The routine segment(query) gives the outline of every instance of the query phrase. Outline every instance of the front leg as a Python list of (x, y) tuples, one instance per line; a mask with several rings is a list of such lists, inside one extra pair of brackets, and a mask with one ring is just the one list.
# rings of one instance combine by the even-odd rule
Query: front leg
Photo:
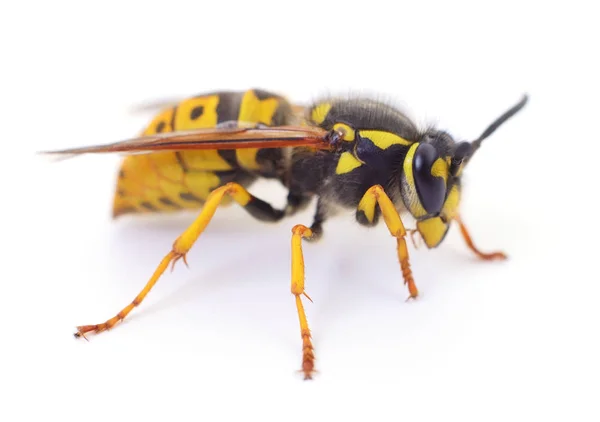
[(481, 259), (486, 260), (503, 260), (507, 259), (506, 254), (500, 251), (488, 253), (483, 252), (478, 249), (474, 244), (468, 231), (466, 227), (459, 216), (456, 216), (455, 219), (458, 224), (463, 238), (468, 247)]
[(390, 199), (385, 192), (382, 186), (376, 185), (368, 189), (362, 198), (358, 206), (357, 213), (357, 219), (363, 219), (370, 225), (375, 224), (380, 212), (390, 232), (397, 240), (397, 251), (400, 264), (405, 285), (407, 285), (410, 293), (410, 298), (416, 298), (418, 295), (418, 290), (415, 284), (410, 267), (407, 245), (405, 239), (407, 232), (402, 222), (398, 212)]

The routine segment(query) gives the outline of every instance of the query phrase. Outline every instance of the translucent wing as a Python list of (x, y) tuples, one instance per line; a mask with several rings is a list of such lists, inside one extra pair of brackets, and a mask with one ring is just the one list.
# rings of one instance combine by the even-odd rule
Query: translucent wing
[(66, 156), (93, 153), (120, 153), (131, 154), (148, 153), (158, 151), (172, 151), (226, 149), (261, 148), (299, 147), (304, 146), (327, 150), (332, 147), (327, 139), (327, 131), (318, 127), (302, 126), (277, 126), (279, 127), (241, 128), (222, 127), (184, 131), (171, 132), (139, 137), (108, 144), (40, 152), (44, 154), (59, 155)]

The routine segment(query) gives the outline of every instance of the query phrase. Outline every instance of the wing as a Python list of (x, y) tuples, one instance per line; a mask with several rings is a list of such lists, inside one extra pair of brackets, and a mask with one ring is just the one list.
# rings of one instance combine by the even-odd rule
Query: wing
[(226, 149), (261, 148), (302, 147), (312, 147), (318, 149), (328, 150), (332, 148), (327, 138), (327, 131), (318, 127), (302, 126), (280, 126), (276, 127), (244, 128), (226, 128), (222, 127), (184, 131), (171, 132), (139, 137), (108, 144), (41, 152), (41, 154), (70, 156), (91, 153), (120, 153), (131, 154), (148, 153), (158, 151), (172, 151)]

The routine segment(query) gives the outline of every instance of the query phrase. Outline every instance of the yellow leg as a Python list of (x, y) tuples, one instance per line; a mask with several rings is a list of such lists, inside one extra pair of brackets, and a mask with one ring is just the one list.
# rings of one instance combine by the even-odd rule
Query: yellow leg
[(124, 308), (115, 316), (100, 324), (78, 326), (74, 337), (85, 337), (85, 334), (89, 332), (98, 333), (110, 329), (125, 318), (132, 310), (140, 304), (164, 272), (171, 264), (172, 268), (179, 259), (182, 259), (187, 266), (186, 255), (188, 252), (205, 229), (216, 211), (224, 196), (228, 195), (239, 204), (247, 209), (261, 203), (263, 209), (266, 203), (257, 198), (253, 197), (247, 190), (237, 183), (229, 183), (214, 190), (208, 196), (201, 212), (194, 222), (184, 231), (174, 243), (170, 252), (163, 258), (150, 279), (145, 286), (129, 305)]
[(302, 368), (301, 370), (304, 374), (304, 380), (310, 380), (315, 371), (314, 366), (314, 360), (315, 360), (311, 338), (311, 334), (303, 305), (301, 295), (305, 296), (312, 301), (308, 295), (304, 292), (304, 282), (305, 278), (303, 254), (302, 251), (302, 238), (309, 238), (313, 235), (310, 229), (302, 225), (295, 225), (292, 230), (292, 239), (291, 243), (292, 251), (292, 266), (291, 291), (295, 298), (299, 318), (302, 342)]
[(380, 185), (376, 185), (369, 188), (359, 203), (358, 210), (363, 212), (366, 217), (371, 223), (374, 219), (376, 205), (379, 205), (384, 220), (392, 236), (396, 237), (397, 241), (397, 252), (405, 285), (407, 285), (410, 294), (410, 298), (416, 298), (418, 295), (418, 290), (415, 284), (410, 266), (407, 245), (405, 239), (407, 232), (394, 205)]
[(479, 250), (474, 244), (468, 231), (466, 227), (458, 215), (455, 219), (459, 225), (461, 233), (468, 247), (480, 258), (484, 260), (503, 260), (508, 258), (504, 253), (499, 251), (490, 253), (485, 253)]

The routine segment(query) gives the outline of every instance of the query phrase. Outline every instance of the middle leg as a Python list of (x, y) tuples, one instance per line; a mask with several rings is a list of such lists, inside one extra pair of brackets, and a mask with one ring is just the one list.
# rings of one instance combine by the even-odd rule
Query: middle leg
[(311, 339), (311, 335), (302, 300), (302, 295), (312, 301), (306, 293), (304, 289), (305, 276), (303, 255), (302, 250), (302, 238), (309, 239), (313, 236), (312, 230), (307, 227), (302, 225), (297, 225), (292, 228), (291, 255), (292, 259), (291, 270), (291, 291), (295, 298), (300, 325), (302, 344), (302, 368), (301, 370), (304, 374), (304, 379), (307, 380), (311, 379), (315, 371), (314, 366), (314, 362), (315, 358)]

